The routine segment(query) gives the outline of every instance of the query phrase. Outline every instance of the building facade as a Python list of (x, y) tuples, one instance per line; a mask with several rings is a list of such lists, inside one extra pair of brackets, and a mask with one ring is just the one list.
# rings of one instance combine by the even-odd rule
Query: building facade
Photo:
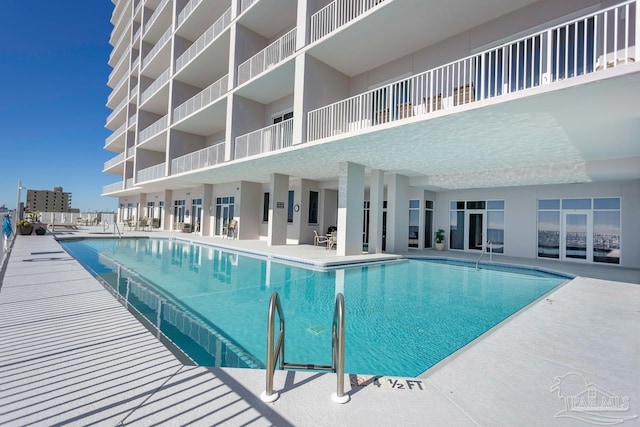
[(62, 187), (54, 187), (53, 190), (27, 190), (25, 210), (31, 212), (70, 212), (72, 200), (72, 193), (68, 192), (64, 192)]
[(322, 234), (337, 226), (337, 255), (430, 248), (436, 229), (445, 229), (447, 250), (493, 253), (640, 268), (640, 66), (639, 25), (636, 0), (621, 2), (582, 0), (492, 0), (435, 2), (424, 0), (114, 0), (112, 43), (108, 128), (112, 131), (103, 148), (115, 154), (102, 170), (116, 178), (102, 193), (119, 199), (118, 220), (154, 219), (157, 227), (214, 236), (226, 234), (230, 220), (237, 220), (236, 238), (266, 240), (268, 245), (313, 244), (314, 230)]

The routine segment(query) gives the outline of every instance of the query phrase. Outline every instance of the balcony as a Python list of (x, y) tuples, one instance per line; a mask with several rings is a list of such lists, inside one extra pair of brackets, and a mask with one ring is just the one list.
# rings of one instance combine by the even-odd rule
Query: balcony
[(192, 44), (176, 61), (176, 73), (178, 72), (193, 59), (206, 49), (210, 45), (212, 44), (225, 29), (229, 27), (232, 17), (232, 9), (228, 8), (225, 13), (216, 20), (213, 25)]
[(139, 137), (139, 144), (143, 144), (154, 137), (159, 135), (167, 129), (168, 123), (168, 115), (166, 115), (155, 122), (151, 125), (140, 132)]
[(140, 103), (143, 104), (150, 98), (163, 86), (169, 81), (171, 75), (168, 67), (140, 96)]
[(174, 123), (175, 123), (192, 114), (212, 104), (228, 91), (228, 75), (226, 75), (201, 92), (174, 109)]
[(124, 161), (124, 153), (121, 153), (104, 163), (104, 167), (102, 171), (107, 170), (121, 162)]
[(163, 163), (147, 168), (140, 170), (137, 174), (137, 178), (136, 182), (141, 183), (162, 178), (165, 176), (165, 163)]
[(121, 137), (124, 133), (127, 127), (126, 123), (122, 125), (117, 129), (106, 139), (105, 144), (105, 148), (111, 144), (117, 139)]
[(115, 183), (104, 186), (103, 189), (102, 194), (107, 194), (112, 193), (123, 190), (123, 183), (124, 182), (120, 181)]
[(241, 4), (240, 13), (242, 13), (245, 11), (258, 0), (241, 0)]
[(257, 54), (238, 66), (238, 86), (248, 81), (284, 60), (295, 53), (296, 45), (296, 29), (295, 27), (282, 37), (271, 44)]
[(310, 42), (312, 43), (318, 40), (360, 16), (374, 7), (384, 2), (384, 0), (362, 0), (358, 1), (350, 0), (335, 0), (311, 16)]
[(173, 175), (183, 173), (208, 167), (224, 162), (225, 150), (225, 142), (221, 141), (211, 146), (177, 158), (172, 160), (170, 174)]
[(444, 111), (453, 111), (466, 104), (507, 95), (633, 63), (638, 55), (635, 31), (629, 22), (636, 22), (636, 0), (632, 0), (585, 16), (580, 18), (467, 57), (413, 76), (309, 112), (308, 119), (307, 140), (312, 141), (340, 134), (353, 132), (416, 116), (432, 115)]
[[(159, 17), (162, 15), (165, 8), (169, 3), (169, 0), (163, 0), (154, 11), (148, 20), (144, 25), (143, 33), (148, 33), (149, 29), (153, 26), (156, 21), (159, 21)], [(165, 19), (163, 22), (164, 25), (168, 25)], [(170, 15), (168, 19), (170, 23)]]
[(142, 59), (142, 69), (146, 68), (170, 39), (172, 35), (172, 29), (168, 28), (163, 34), (146, 56)]
[(106, 127), (112, 130), (115, 125), (119, 127), (124, 120), (126, 123), (126, 114), (128, 102), (128, 99), (124, 98), (120, 103), (108, 116), (106, 122)]
[(275, 151), (292, 146), (293, 124), (293, 118), (281, 122), (253, 132), (237, 137), (235, 142), (234, 155), (234, 159), (238, 159), (242, 158)]

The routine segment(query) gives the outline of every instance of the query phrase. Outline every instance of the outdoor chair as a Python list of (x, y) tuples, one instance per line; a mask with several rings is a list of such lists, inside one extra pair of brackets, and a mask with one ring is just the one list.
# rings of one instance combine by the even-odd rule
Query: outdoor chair
[(314, 246), (317, 247), (319, 246), (317, 245), (323, 244), (328, 245), (328, 244), (330, 237), (328, 236), (322, 236), (318, 234), (316, 230), (314, 230)]

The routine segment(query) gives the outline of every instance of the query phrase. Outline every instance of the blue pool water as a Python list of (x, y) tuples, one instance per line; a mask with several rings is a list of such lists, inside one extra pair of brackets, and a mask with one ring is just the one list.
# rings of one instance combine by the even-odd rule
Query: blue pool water
[(266, 325), (269, 299), (274, 290), (279, 293), (286, 322), (286, 362), (331, 364), (331, 327), (336, 292), (343, 292), (345, 301), (346, 335), (345, 371), (350, 373), (407, 376), (417, 376), (503, 320), (565, 281), (566, 277), (510, 268), (477, 270), (468, 264), (412, 260), (323, 271), (220, 250), (216, 248), (167, 239), (90, 239), (62, 242), (65, 249), (117, 293), (198, 364), (212, 366), (264, 367), (266, 355)]

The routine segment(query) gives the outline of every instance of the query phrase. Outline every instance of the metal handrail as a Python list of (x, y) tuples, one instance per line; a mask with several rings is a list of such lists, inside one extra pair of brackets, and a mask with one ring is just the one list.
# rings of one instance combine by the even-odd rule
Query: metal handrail
[(117, 230), (117, 232), (120, 239), (122, 236), (121, 232), (117, 223), (117, 221), (114, 221), (114, 236)]
[[(271, 297), (269, 305), (267, 331), (267, 345), (266, 378), (266, 389), (261, 395), (261, 399), (266, 402), (274, 402), (280, 395), (273, 390), (273, 378), (275, 370), (275, 366), (280, 358), (280, 369), (284, 369), (284, 338), (285, 324), (278, 293), (274, 292)], [(276, 310), (280, 320), (280, 330), (276, 347), (274, 348), (274, 326)]]
[[(271, 297), (269, 305), (267, 327), (267, 350), (266, 373), (266, 388), (260, 397), (265, 402), (272, 402), (278, 399), (279, 393), (273, 390), (273, 377), (279, 360), (279, 369), (289, 368), (302, 370), (329, 371), (337, 373), (337, 387), (336, 392), (332, 394), (332, 400), (337, 403), (345, 403), (349, 401), (349, 395), (344, 394), (345, 316), (343, 293), (337, 293), (332, 326), (332, 365), (320, 365), (305, 363), (298, 363), (286, 362), (284, 358), (285, 342), (285, 321), (278, 293), (274, 292)], [(277, 312), (280, 322), (280, 329), (276, 345), (274, 347), (275, 317)]]
[[(475, 267), (477, 271), (480, 260), (482, 259), (482, 257), (486, 251), (486, 247), (491, 245), (492, 244), (491, 240), (488, 240), (486, 243), (485, 248), (484, 246), (481, 254), (477, 261)], [(490, 252), (492, 253), (492, 249)]]
[(345, 319), (344, 298), (342, 293), (337, 293), (332, 328), (332, 367), (337, 376), (337, 388), (336, 393), (332, 394), (332, 400), (337, 403), (345, 403), (349, 401), (349, 395), (344, 395), (344, 368), (345, 346)]

